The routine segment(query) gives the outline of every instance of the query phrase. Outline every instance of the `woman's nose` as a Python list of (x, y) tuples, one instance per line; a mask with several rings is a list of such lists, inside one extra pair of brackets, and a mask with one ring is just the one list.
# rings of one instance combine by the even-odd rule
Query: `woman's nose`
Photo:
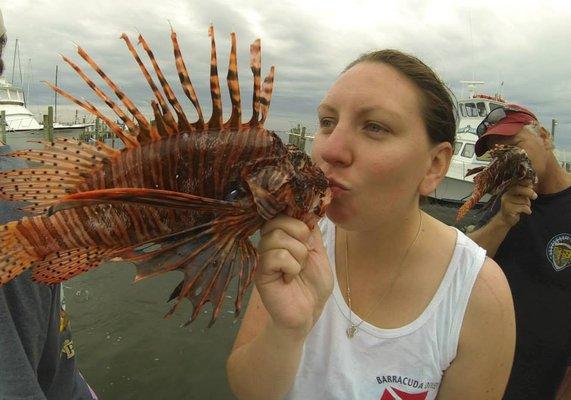
[(350, 165), (352, 161), (351, 138), (349, 134), (349, 130), (339, 125), (328, 135), (323, 135), (319, 138), (322, 142), (320, 146), (320, 156), (327, 164), (334, 165), (345, 166)]

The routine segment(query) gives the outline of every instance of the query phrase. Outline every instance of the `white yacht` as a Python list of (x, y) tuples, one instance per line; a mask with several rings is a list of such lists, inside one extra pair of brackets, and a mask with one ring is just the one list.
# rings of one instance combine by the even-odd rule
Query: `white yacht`
[(25, 109), (24, 98), (22, 89), (11, 84), (0, 78), (0, 111), (5, 111), (6, 117), (7, 131), (11, 132), (18, 131), (32, 131), (39, 130), (41, 127), (34, 117), (33, 113), (26, 108)]
[[(468, 85), (470, 92), (468, 99), (463, 99), (458, 101), (459, 120), (454, 151), (450, 166), (445, 178), (430, 197), (447, 202), (460, 203), (466, 201), (471, 195), (473, 191), (473, 176), (465, 177), (468, 170), (481, 166), (486, 166), (489, 162), (487, 155), (478, 158), (475, 153), (475, 144), (477, 140), (476, 129), (479, 124), (490, 111), (506, 104), (505, 100), (500, 95), (492, 96), (484, 95), (475, 93), (475, 85), (483, 82), (468, 81)], [(479, 202), (485, 202), (490, 198), (487, 194)]]

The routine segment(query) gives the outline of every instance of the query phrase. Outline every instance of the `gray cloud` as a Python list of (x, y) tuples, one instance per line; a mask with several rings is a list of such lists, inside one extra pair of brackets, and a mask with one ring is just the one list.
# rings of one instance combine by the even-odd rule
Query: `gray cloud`
[[(275, 129), (288, 129), (295, 123), (302, 122), (312, 130), (315, 126), (315, 108), (328, 88), (345, 65), (361, 53), (374, 48), (392, 47), (413, 53), (435, 68), (458, 96), (463, 92), (460, 81), (474, 78), (486, 82), (482, 92), (493, 94), (504, 81), (503, 92), (508, 100), (530, 106), (548, 128), (552, 118), (558, 118), (557, 144), (571, 149), (571, 57), (569, 49), (571, 7), (562, 2), (483, 1), (471, 9), (457, 2), (411, 0), (379, 6), (377, 1), (329, 1), (318, 2), (284, 1), (170, 0), (158, 2), (147, 0), (118, 2), (109, 0), (95, 2), (31, 0), (5, 0), (1, 4), (8, 31), (9, 43), (5, 53), (6, 68), (5, 77), (10, 80), (14, 39), (19, 38), (26, 83), (30, 81), (31, 110), (40, 113), (53, 101), (53, 92), (37, 82), (41, 80), (53, 80), (55, 64), (59, 65), (59, 83), (67, 90), (81, 97), (96, 99), (86, 86), (59, 58), (59, 53), (69, 55), (77, 62), (82, 61), (75, 53), (75, 42), (89, 51), (107, 73), (147, 112), (150, 92), (119, 36), (125, 30), (135, 42), (139, 30), (151, 45), (170, 82), (175, 86), (178, 81), (172, 60), (168, 20), (176, 30), (192, 79), (206, 108), (209, 102), (208, 84), (209, 50), (208, 26), (212, 22), (215, 26), (221, 77), (227, 64), (230, 31), (237, 32), (241, 84), (245, 107), (251, 107), (251, 76), (248, 66), (248, 45), (257, 37), (262, 37), (263, 71), (268, 71), (270, 65), (276, 65), (276, 81), (269, 126)], [(76, 107), (60, 98), (61, 119), (71, 118)], [(185, 97), (178, 89), (179, 99)]]

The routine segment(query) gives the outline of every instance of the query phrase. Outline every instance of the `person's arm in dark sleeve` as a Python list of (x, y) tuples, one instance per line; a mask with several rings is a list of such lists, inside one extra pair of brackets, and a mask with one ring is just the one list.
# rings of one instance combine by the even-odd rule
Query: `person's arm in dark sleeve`
[(5, 400), (27, 400), (46, 399), (37, 378), (37, 368), (43, 352), (49, 319), (51, 304), (51, 289), (44, 286), (36, 285), (30, 278), (30, 273), (24, 273), (16, 279), (0, 288), (0, 399)]

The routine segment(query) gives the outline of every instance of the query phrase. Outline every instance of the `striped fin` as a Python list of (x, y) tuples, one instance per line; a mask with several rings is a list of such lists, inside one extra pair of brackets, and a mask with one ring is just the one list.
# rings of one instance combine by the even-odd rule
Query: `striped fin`
[(114, 92), (137, 121), (141, 131), (147, 132), (150, 128), (150, 124), (144, 116), (138, 109), (130, 98), (127, 97), (124, 93), (105, 73), (99, 66), (89, 55), (85, 50), (78, 46), (77, 52), (92, 68), (104, 81), (110, 89)]
[(261, 116), (260, 125), (262, 126), (264, 125), (269, 113), (269, 108), (273, 89), (274, 75), (275, 69), (272, 65), (269, 75), (265, 79), (262, 86), (262, 94), (260, 99), (261, 109)]
[[(156, 85), (147, 69), (140, 58), (135, 48), (129, 38), (125, 33), (122, 33), (121, 37), (125, 42), (130, 52), (135, 60), (139, 66), (143, 74), (155, 96), (157, 100), (160, 105), (162, 112), (166, 117), (168, 119), (174, 122), (174, 118), (168, 107), (164, 98)], [(160, 139), (160, 136), (152, 134), (152, 130), (150, 137), (141, 137), (142, 142), (146, 142), (149, 140), (156, 140)]]
[(40, 262), (36, 263), (33, 267), (33, 279), (38, 282), (49, 284), (56, 284), (88, 271), (100, 265), (102, 260), (113, 250), (110, 249), (96, 247), (87, 247), (83, 248), (77, 248), (53, 253), (47, 256)]
[(30, 246), (24, 246), (27, 242), (22, 240), (21, 236), (18, 231), (19, 221), (14, 221), (0, 227), (0, 248), (2, 251), (0, 254), (0, 286), (7, 283), (32, 266), (32, 265), (39, 257), (32, 251)]
[(47, 81), (41, 81), (50, 87), (54, 91), (70, 100), (92, 114), (96, 116), (105, 122), (120, 139), (124, 143), (127, 148), (131, 148), (138, 147), (139, 145), (135, 137), (127, 133), (124, 133), (119, 126), (112, 121), (91, 104), (88, 102), (84, 102), (78, 99), (64, 90)]
[(229, 89), (232, 106), (232, 113), (228, 121), (224, 124), (224, 128), (229, 129), (227, 128), (238, 130), (241, 125), (241, 103), (240, 88), (238, 78), (236, 35), (233, 31), (231, 34), (231, 47), (230, 58), (227, 77), (227, 81)]
[(199, 104), (198, 98), (189, 77), (189, 74), (183, 59), (178, 41), (176, 32), (171, 28), (171, 37), (177, 70), (182, 87), (184, 92), (196, 109), (198, 116), (197, 122), (193, 123), (192, 127), (198, 130), (202, 130), (204, 126), (204, 119), (202, 110)]
[(183, 110), (174, 93), (174, 92), (168, 83), (156, 60), (155, 56), (142, 35), (139, 35), (138, 40), (147, 54), (151, 62), (165, 94), (170, 104), (174, 108), (178, 118), (178, 126), (169, 113), (163, 116), (167, 126), (173, 130), (173, 133), (180, 132), (180, 130), (189, 131), (190, 129), (190, 125)]
[(217, 67), (217, 59), (214, 30), (214, 26), (210, 25), (208, 33), (211, 40), (211, 51), (210, 74), (210, 87), (212, 102), (212, 114), (210, 119), (208, 122), (208, 130), (212, 131), (222, 129), (223, 125), (223, 116), (220, 85)]
[[(251, 279), (243, 279), (244, 275), (251, 278), (257, 262), (257, 254), (251, 243), (247, 239), (251, 233), (258, 229), (262, 222), (260, 218), (252, 218), (248, 216), (238, 216), (220, 219), (215, 227), (198, 233), (184, 241), (184, 245), (177, 248), (176, 254), (189, 254), (177, 263), (177, 268), (184, 270), (185, 278), (175, 289), (168, 300), (178, 300), (164, 317), (168, 317), (174, 313), (184, 298), (188, 298), (193, 305), (193, 312), (187, 324), (195, 320), (204, 304), (211, 301), (214, 306), (210, 327), (219, 314), (226, 291), (231, 280), (236, 276), (240, 277), (239, 286), (239, 300), (236, 304), (236, 312), (239, 313), (243, 296)], [(156, 264), (156, 259), (146, 261), (148, 265)]]
[(102, 90), (83, 72), (81, 68), (66, 56), (61, 56), (64, 60), (88, 85), (97, 95), (100, 99), (104, 101), (126, 125), (131, 133), (136, 134), (138, 132), (138, 128), (134, 123)]
[(231, 202), (203, 197), (181, 192), (155, 189), (139, 188), (114, 188), (110, 189), (102, 189), (75, 193), (66, 197), (50, 208), (50, 214), (65, 210), (74, 208), (114, 202), (132, 203), (156, 207), (191, 209), (197, 211), (205, 211), (226, 212), (236, 214), (244, 214), (251, 210), (247, 207), (245, 207), (236, 202)]
[(252, 99), (253, 111), (252, 116), (250, 120), (247, 124), (247, 126), (252, 127), (257, 127), (259, 126), (260, 98), (261, 70), (261, 43), (260, 39), (256, 39), (250, 46), (250, 64), (253, 75), (254, 80), (253, 87), (253, 101)]
[(11, 156), (41, 163), (44, 167), (29, 169), (25, 169), (0, 172), (0, 198), (7, 200), (30, 202), (23, 210), (34, 213), (41, 213), (47, 211), (49, 207), (63, 197), (76, 191), (78, 186), (85, 181), (85, 174), (89, 175), (101, 165), (111, 158), (120, 154), (117, 150), (111, 149), (104, 144), (90, 145), (72, 139), (62, 138), (57, 138), (54, 143), (44, 142), (45, 150), (30, 149), (11, 153)]

